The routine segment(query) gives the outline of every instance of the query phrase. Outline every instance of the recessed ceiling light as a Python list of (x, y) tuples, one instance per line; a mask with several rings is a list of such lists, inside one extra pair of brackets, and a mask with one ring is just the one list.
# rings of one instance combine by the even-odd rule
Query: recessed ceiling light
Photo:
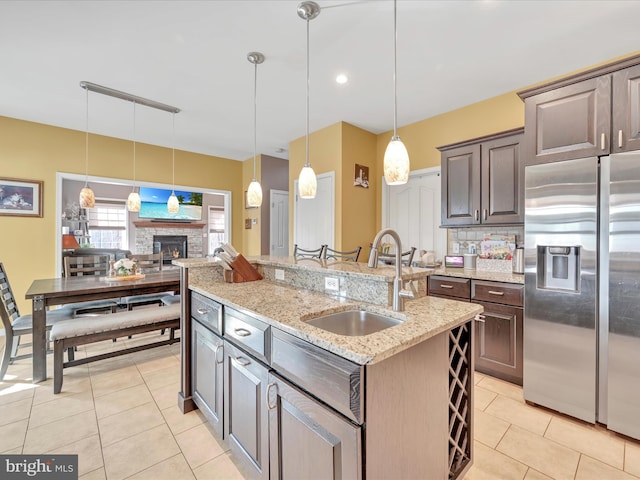
[(339, 74), (336, 78), (336, 82), (339, 84), (345, 84), (348, 82), (348, 78), (347, 75), (343, 74)]

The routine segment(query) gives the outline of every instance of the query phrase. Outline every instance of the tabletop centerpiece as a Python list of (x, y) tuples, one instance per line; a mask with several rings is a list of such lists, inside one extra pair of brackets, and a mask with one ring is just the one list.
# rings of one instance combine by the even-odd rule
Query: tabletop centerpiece
[(145, 275), (141, 273), (138, 267), (137, 262), (135, 259), (124, 258), (114, 262), (112, 259), (110, 263), (109, 279), (114, 281), (135, 280), (142, 279)]

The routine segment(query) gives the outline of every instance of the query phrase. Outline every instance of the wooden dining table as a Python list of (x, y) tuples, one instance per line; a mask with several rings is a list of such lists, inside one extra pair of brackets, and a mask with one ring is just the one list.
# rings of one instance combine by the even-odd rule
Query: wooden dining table
[(32, 300), (33, 332), (32, 348), (33, 354), (33, 383), (47, 380), (46, 356), (47, 350), (46, 317), (48, 307), (86, 301), (116, 298), (129, 296), (173, 291), (180, 294), (180, 269), (169, 269), (158, 272), (146, 273), (144, 279), (119, 281), (102, 276), (79, 276), (34, 280), (26, 293), (25, 298)]

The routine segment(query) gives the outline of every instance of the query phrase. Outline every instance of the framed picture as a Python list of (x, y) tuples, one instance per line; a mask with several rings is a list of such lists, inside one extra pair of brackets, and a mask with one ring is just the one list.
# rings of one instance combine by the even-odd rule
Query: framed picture
[(354, 179), (354, 186), (365, 188), (369, 188), (369, 167), (363, 165), (355, 164)]
[(0, 177), (0, 215), (5, 216), (14, 216), (43, 217), (43, 181), (8, 178), (4, 178)]
[(246, 191), (244, 191), (244, 195), (245, 209), (255, 209), (260, 207), (254, 206), (249, 206), (248, 203), (248, 192)]

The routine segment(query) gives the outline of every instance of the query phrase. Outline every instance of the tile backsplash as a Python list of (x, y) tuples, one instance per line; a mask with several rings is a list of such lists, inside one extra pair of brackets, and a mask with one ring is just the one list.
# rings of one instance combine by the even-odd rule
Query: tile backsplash
[(465, 253), (469, 253), (469, 248), (472, 244), (475, 245), (476, 252), (480, 252), (480, 242), (491, 234), (516, 235), (516, 246), (524, 245), (524, 226), (481, 226), (479, 227), (448, 228), (448, 255), (461, 255)]

